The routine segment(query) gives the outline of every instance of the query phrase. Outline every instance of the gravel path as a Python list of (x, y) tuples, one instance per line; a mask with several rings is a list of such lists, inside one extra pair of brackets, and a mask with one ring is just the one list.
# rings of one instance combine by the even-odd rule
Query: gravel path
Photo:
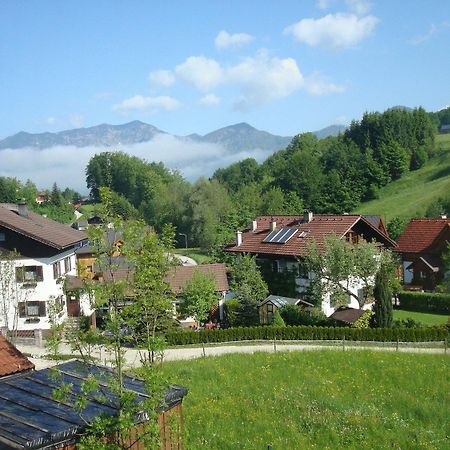
[[(226, 354), (237, 353), (273, 352), (278, 351), (302, 351), (325, 350), (343, 351), (343, 346), (339, 344), (338, 345), (290, 343), (285, 343), (277, 342), (276, 344), (268, 343), (248, 345), (244, 344), (238, 345), (225, 345), (198, 347), (188, 347), (172, 348), (165, 351), (164, 356), (164, 361), (188, 360), (205, 356), (218, 356)], [(394, 346), (358, 345), (354, 345), (345, 343), (345, 351), (358, 350), (387, 351), (391, 352), (414, 353), (442, 354), (446, 353), (444, 348), (431, 348), (425, 347), (400, 345), (398, 349)], [(18, 345), (19, 350), (31, 356), (30, 360), (35, 364), (37, 369), (51, 367), (57, 363), (54, 361), (43, 359), (47, 352), (46, 349), (34, 346)], [(139, 366), (139, 351), (135, 349), (127, 349), (125, 354), (126, 364), (129, 368)], [(95, 352), (95, 355), (101, 363), (105, 363), (109, 358), (108, 354), (105, 350)], [(72, 353), (68, 345), (62, 344), (60, 347), (60, 353), (67, 355)]]

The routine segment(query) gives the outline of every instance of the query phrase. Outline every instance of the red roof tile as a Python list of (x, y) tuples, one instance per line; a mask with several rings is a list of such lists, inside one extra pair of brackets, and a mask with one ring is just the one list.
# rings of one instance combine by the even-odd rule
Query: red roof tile
[(197, 270), (203, 273), (212, 275), (216, 284), (216, 288), (218, 292), (224, 292), (229, 290), (227, 275), (227, 270), (225, 265), (220, 263), (213, 264), (206, 264), (195, 266), (178, 266), (172, 269), (167, 276), (166, 281), (170, 284), (173, 294), (181, 294), (185, 286), (191, 279), (195, 271)]
[(18, 214), (18, 206), (14, 204), (6, 204), (4, 203), (0, 205), (0, 226), (4, 227), (18, 233), (49, 246), (60, 250), (66, 248), (84, 240), (87, 238), (86, 234), (74, 229), (67, 225), (62, 224), (47, 218), (28, 210), (26, 218)]
[(425, 252), (430, 253), (434, 253), (434, 249), (439, 254), (439, 248), (434, 248), (438, 237), (450, 229), (450, 218), (445, 219), (412, 219), (398, 240), (398, 246), (395, 251), (402, 253), (420, 253)]
[[(242, 243), (239, 247), (231, 243), (225, 251), (248, 253), (282, 255), (296, 257), (305, 255), (309, 244), (314, 241), (320, 248), (323, 244), (325, 238), (334, 234), (340, 239), (360, 221), (366, 228), (377, 240), (382, 242), (389, 247), (395, 246), (395, 242), (378, 229), (370, 222), (361, 215), (314, 215), (310, 222), (305, 222), (302, 216), (261, 216), (256, 218), (257, 226), (256, 232), (248, 229), (242, 233)], [(294, 228), (299, 231), (290, 239), (285, 243), (271, 243), (263, 241), (270, 232), (270, 224), (272, 220), (276, 222), (276, 229), (278, 230), (284, 227)], [(301, 231), (308, 232), (303, 238)]]
[(34, 364), (29, 361), (19, 350), (4, 337), (0, 335), (0, 377), (6, 376), (34, 369)]

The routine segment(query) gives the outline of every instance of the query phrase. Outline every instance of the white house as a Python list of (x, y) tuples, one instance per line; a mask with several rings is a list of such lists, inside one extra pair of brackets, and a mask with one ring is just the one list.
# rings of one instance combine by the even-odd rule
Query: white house
[[(270, 271), (275, 272), (295, 272), (296, 291), (300, 294), (305, 292), (309, 286), (315, 274), (311, 273), (303, 273), (300, 262), (307, 254), (309, 246), (313, 241), (321, 249), (326, 238), (333, 235), (352, 243), (357, 243), (363, 239), (367, 241), (375, 240), (382, 247), (392, 249), (397, 244), (389, 238), (383, 222), (379, 216), (369, 216), (345, 214), (341, 215), (315, 215), (309, 211), (301, 216), (260, 216), (255, 219), (250, 227), (242, 232), (238, 231), (236, 237), (236, 241), (226, 247), (225, 251), (240, 254), (248, 253), (256, 256), (257, 262), (264, 268), (263, 275)], [(341, 281), (352, 295), (348, 296), (348, 307), (359, 309), (359, 303), (355, 297), (362, 298), (364, 285), (361, 279), (351, 278)], [(334, 313), (338, 305), (334, 305), (331, 293), (325, 293), (322, 298), (321, 309), (328, 316)], [(363, 309), (371, 308), (371, 304), (366, 304)]]
[(76, 275), (76, 264), (75, 249), (86, 243), (86, 235), (70, 227), (51, 220), (29, 210), (24, 202), (19, 204), (0, 204), (0, 327), (22, 331), (41, 329), (46, 330), (51, 327), (50, 318), (53, 313), (56, 321), (61, 322), (69, 316), (77, 316), (80, 312), (79, 300), (68, 301), (64, 292), (64, 280), (67, 275)]

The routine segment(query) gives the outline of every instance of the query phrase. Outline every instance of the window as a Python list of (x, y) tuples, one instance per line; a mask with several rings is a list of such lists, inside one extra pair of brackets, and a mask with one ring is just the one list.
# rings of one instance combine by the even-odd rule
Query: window
[(61, 276), (61, 266), (59, 261), (58, 261), (54, 263), (53, 264), (53, 276), (55, 280)]
[(72, 268), (71, 263), (71, 259), (70, 257), (66, 257), (64, 260), (65, 273), (70, 272)]
[(6, 237), (4, 232), (0, 232), (0, 242), (4, 242), (6, 241)]
[(42, 266), (24, 266), (20, 267), (16, 267), (16, 282), (31, 283), (43, 281), (43, 273)]
[(46, 317), (46, 302), (40, 301), (29, 301), (27, 302), (19, 302), (18, 306), (19, 312), (19, 318), (36, 317)]

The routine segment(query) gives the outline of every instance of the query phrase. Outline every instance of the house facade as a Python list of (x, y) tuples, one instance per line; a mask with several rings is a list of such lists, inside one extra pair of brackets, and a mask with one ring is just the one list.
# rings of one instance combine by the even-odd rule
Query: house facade
[(0, 308), (0, 327), (18, 331), (47, 330), (51, 327), (51, 317), (60, 323), (80, 308), (76, 301), (70, 302), (64, 291), (64, 278), (69, 275), (76, 275), (76, 264), (75, 249), (83, 244), (86, 239), (85, 234), (28, 210), (26, 204), (0, 204), (0, 267), (1, 271)]
[[(284, 272), (293, 273), (295, 278), (295, 290), (300, 294), (305, 293), (316, 275), (303, 270), (301, 262), (303, 257), (307, 255), (309, 246), (314, 242), (321, 249), (327, 237), (335, 236), (355, 244), (361, 241), (374, 241), (383, 248), (391, 249), (395, 247), (395, 242), (388, 236), (383, 222), (379, 216), (345, 215), (315, 215), (309, 211), (301, 216), (263, 216), (257, 217), (249, 228), (236, 234), (236, 241), (228, 246), (225, 251), (237, 254), (251, 254), (256, 256), (256, 261), (262, 266), (274, 272), (280, 273)], [(348, 307), (359, 309), (359, 302), (355, 297), (362, 298), (364, 294), (364, 281), (354, 278), (341, 281), (352, 295), (348, 297)], [(325, 293), (322, 299), (321, 309), (329, 317), (337, 308), (330, 293)], [(371, 308), (372, 304), (366, 304), (364, 308)]]
[(401, 270), (403, 282), (406, 288), (411, 289), (430, 291), (434, 290), (444, 276), (444, 267), (442, 257), (447, 250), (447, 246), (450, 241), (450, 219), (445, 217), (438, 219), (412, 219), (398, 240), (398, 246), (395, 251), (400, 255), (401, 261)]

